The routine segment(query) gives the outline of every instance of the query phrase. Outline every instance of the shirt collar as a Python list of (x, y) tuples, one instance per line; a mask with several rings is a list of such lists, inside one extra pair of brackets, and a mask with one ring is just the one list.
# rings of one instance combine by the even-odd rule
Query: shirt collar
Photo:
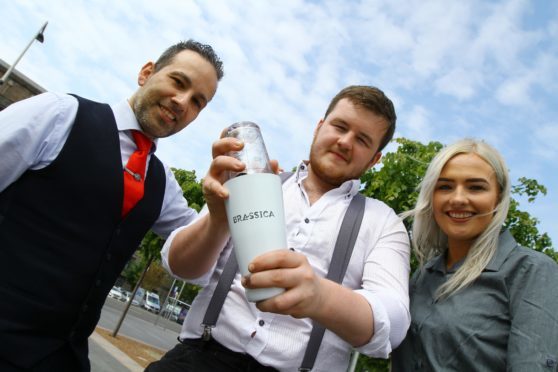
[(446, 254), (444, 253), (435, 257), (429, 261), (424, 265), (425, 269), (431, 272), (432, 271), (438, 271), (444, 274), (446, 273)]
[(498, 247), (494, 255), (489, 263), (484, 270), (491, 271), (498, 271), (513, 249), (518, 245), (509, 230), (503, 229), (500, 234), (499, 238)]
[[(334, 189), (339, 191), (341, 193), (346, 193), (348, 197), (352, 197), (358, 193), (360, 189), (360, 180), (354, 179), (343, 182), (338, 188)], [(295, 171), (295, 180), (300, 186), (304, 179), (308, 176), (308, 165), (309, 161), (303, 159), (299, 164)]]
[[(123, 100), (111, 106), (112, 111), (113, 111), (117, 126), (119, 132), (126, 131), (127, 135), (132, 139), (131, 133), (128, 131), (135, 130), (142, 131), (135, 115), (128, 101), (127, 100)], [(154, 146), (153, 146), (151, 151), (152, 153), (156, 150), (158, 139), (154, 139), (153, 142)]]

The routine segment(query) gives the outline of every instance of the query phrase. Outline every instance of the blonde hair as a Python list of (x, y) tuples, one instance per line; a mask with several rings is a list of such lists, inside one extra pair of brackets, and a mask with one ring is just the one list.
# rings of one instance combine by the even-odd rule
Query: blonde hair
[(446, 298), (472, 283), (479, 276), (490, 261), (498, 247), (499, 234), (507, 216), (510, 203), (510, 186), (508, 172), (504, 161), (500, 154), (493, 147), (482, 141), (473, 139), (464, 139), (445, 147), (433, 158), (419, 187), (419, 193), (414, 210), (403, 213), (402, 218), (413, 216), (412, 239), (414, 251), (421, 266), (435, 256), (444, 253), (447, 249), (447, 236), (440, 228), (434, 218), (432, 204), (435, 187), (441, 172), (446, 163), (456, 155), (473, 153), (479, 156), (493, 168), (499, 188), (499, 202), (495, 208), (494, 215), (488, 226), (476, 239), (472, 245), (462, 265), (449, 280), (439, 288), (436, 295), (438, 299)]

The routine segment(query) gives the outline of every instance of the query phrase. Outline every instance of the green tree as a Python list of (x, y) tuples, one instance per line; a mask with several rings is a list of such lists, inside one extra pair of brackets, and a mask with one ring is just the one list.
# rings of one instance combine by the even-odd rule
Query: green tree
[[(160, 262), (160, 251), (165, 241), (150, 229), (141, 242), (138, 252), (139, 259), (132, 262), (124, 269), (122, 274), (134, 289), (132, 296), (134, 296), (138, 288), (146, 276), (149, 289), (154, 289), (166, 276), (159, 265), (154, 269), (152, 275), (146, 275), (153, 262)], [(187, 171), (179, 169), (171, 168), (177, 181), (181, 188), (184, 196), (189, 203), (190, 207), (198, 211), (204, 203), (203, 198), (201, 183), (197, 181), (195, 171)], [(129, 308), (128, 304), (112, 334), (115, 338)], [(191, 294), (193, 299), (199, 290), (198, 287), (187, 284), (188, 290), (185, 292)]]
[(203, 196), (201, 181), (197, 181), (195, 171), (188, 171), (180, 169), (175, 168), (171, 168), (179, 185), (182, 188), (184, 197), (185, 197), (189, 204), (189, 206), (199, 212), (201, 208), (205, 203)]

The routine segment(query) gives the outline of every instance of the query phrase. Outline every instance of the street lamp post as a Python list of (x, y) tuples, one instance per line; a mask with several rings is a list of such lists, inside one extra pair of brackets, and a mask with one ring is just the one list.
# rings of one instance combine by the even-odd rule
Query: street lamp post
[(42, 43), (43, 43), (44, 39), (44, 32), (47, 26), (48, 22), (48, 21), (44, 23), (44, 24), (39, 30), (35, 36), (31, 40), (23, 51), (18, 57), (15, 62), (11, 65), (5, 73), (0, 79), (0, 85), (7, 83), (12, 72), (16, 65), (17, 64), (34, 41), (36, 40)]

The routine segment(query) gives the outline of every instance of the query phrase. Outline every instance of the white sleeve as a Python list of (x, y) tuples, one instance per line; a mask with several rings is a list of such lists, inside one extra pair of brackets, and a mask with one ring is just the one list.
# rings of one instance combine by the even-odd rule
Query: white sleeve
[[(169, 236), (163, 246), (161, 253), (161, 259), (162, 265), (167, 272), (177, 279), (186, 281), (190, 283), (202, 286), (202, 287), (207, 285), (215, 268), (217, 264), (217, 260), (214, 264), (210, 270), (200, 277), (195, 279), (185, 279), (180, 277), (173, 273), (171, 269), (168, 261), (169, 257), (169, 253), (170, 247), (177, 233), (187, 227), (187, 224), (174, 230)], [(208, 213), (207, 205), (204, 205), (198, 216), (192, 220), (189, 224), (193, 223), (199, 218), (203, 216)]]
[(365, 297), (370, 304), (374, 317), (374, 334), (369, 343), (358, 348), (358, 352), (375, 357), (387, 358), (390, 352), (398, 346), (404, 338), (410, 323), (409, 300), (408, 289), (410, 266), (410, 245), (407, 232), (403, 224), (390, 208), (390, 215), (384, 220), (385, 224), (381, 228), (381, 233), (374, 246), (367, 258), (364, 268), (362, 289), (356, 291)]
[(183, 192), (172, 171), (168, 166), (164, 165), (166, 174), (166, 181), (165, 192), (161, 212), (159, 217), (152, 227), (153, 231), (160, 236), (165, 239), (171, 234), (171, 232), (181, 227), (189, 224), (196, 219), (197, 215), (196, 211), (188, 206), (188, 201), (183, 197)]
[(59, 154), (68, 137), (77, 113), (78, 103), (76, 98), (67, 94), (45, 93), (14, 103), (0, 112), (0, 154), (2, 154), (2, 161), (0, 161), (0, 192), (14, 182), (28, 169), (41, 169), (50, 164)]

